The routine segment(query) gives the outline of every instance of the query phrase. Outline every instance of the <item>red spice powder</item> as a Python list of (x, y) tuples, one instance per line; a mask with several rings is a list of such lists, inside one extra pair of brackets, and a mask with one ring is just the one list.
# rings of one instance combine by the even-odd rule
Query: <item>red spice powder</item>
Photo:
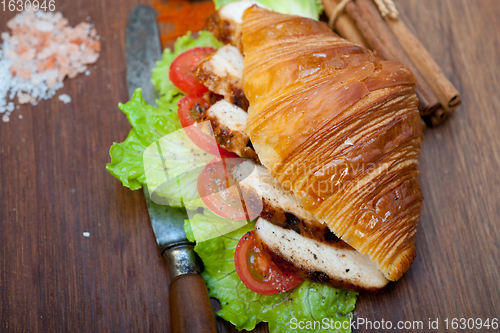
[(215, 11), (215, 7), (213, 1), (196, 2), (183, 0), (169, 0), (167, 1), (156, 1), (153, 5), (159, 13), (157, 20), (161, 24), (173, 24), (174, 30), (162, 35), (161, 40), (162, 44), (164, 47), (175, 38), (185, 35), (189, 31), (195, 32), (204, 29), (206, 19)]

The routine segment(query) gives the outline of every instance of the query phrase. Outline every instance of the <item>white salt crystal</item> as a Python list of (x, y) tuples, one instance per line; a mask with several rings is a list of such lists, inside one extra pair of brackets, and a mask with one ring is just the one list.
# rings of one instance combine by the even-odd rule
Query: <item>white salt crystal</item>
[(2, 121), (5, 123), (10, 121), (9, 115), (6, 114), (2, 116)]
[(72, 100), (70, 96), (66, 94), (63, 94), (61, 95), (57, 98), (65, 104), (67, 104), (71, 102)]
[(88, 232), (83, 232), (83, 236), (86, 237), (90, 237), (90, 233)]
[(90, 72), (91, 74), (90, 70), (86, 70), (84, 74), (87, 76), (90, 76)]
[(8, 32), (2, 32), (1, 34), (1, 38), (4, 40), (9, 39), (10, 36)]
[(44, 21), (37, 21), (35, 26), (36, 28), (37, 29), (42, 32), (49, 32), (54, 30), (54, 25), (48, 22)]
[(6, 105), (6, 109), (9, 113), (10, 112), (14, 111), (15, 107), (13, 102), (9, 102), (7, 106)]
[(21, 115), (19, 115), (19, 119), (23, 119), (23, 116)]

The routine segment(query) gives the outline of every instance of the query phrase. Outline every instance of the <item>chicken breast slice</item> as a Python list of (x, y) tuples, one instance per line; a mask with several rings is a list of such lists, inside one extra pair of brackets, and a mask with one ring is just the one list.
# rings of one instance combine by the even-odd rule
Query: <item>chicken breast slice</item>
[(266, 251), (270, 254), (273, 260), (278, 266), (293, 272), (304, 278), (333, 285), (338, 288), (360, 291), (377, 291), (383, 288), (389, 282), (384, 275), (368, 257), (351, 248), (339, 248), (299, 235), (295, 231), (282, 228), (262, 218), (258, 218), (255, 228), (257, 237)]
[(263, 5), (253, 0), (241, 0), (239, 1), (232, 2), (223, 6), (211, 16), (207, 19), (207, 29), (214, 34), (216, 38), (225, 44), (230, 44), (236, 47), (242, 52), (241, 33), (241, 26), (243, 22), (243, 14), (245, 10), (254, 5), (265, 8)]
[[(257, 196), (262, 197), (264, 209), (263, 214), (270, 218), (272, 214), (279, 211), (286, 213), (291, 213), (299, 219), (311, 225), (317, 225), (321, 223), (310, 213), (304, 209), (301, 203), (292, 192), (285, 189), (282, 184), (273, 178), (267, 171), (265, 167), (256, 164), (250, 161), (245, 161), (232, 170), (232, 174), (238, 182), (242, 191), (250, 192)], [(275, 219), (279, 218), (277, 215)]]
[(246, 123), (248, 115), (244, 110), (225, 100), (220, 100), (209, 108), (206, 112), (205, 118), (211, 122), (213, 133), (218, 144), (223, 148), (236, 154), (241, 157), (258, 160), (255, 151), (249, 146), (250, 140), (245, 131)]
[(286, 229), (290, 229), (306, 237), (314, 239), (321, 242), (339, 247), (351, 247), (333, 233), (326, 224), (322, 224), (316, 217), (303, 208), (302, 204), (292, 192), (288, 190), (279, 182), (270, 175), (265, 168), (250, 161), (245, 161), (236, 167), (231, 171), (233, 176), (237, 181), (243, 196), (246, 198), (252, 198), (253, 203), (258, 200), (262, 202), (260, 216), (274, 224)]
[(265, 168), (250, 161), (246, 161), (231, 170), (232, 175), (237, 181), (246, 203), (254, 201), (256, 196), (262, 198), (262, 211), (256, 226), (256, 232), (266, 251), (270, 253), (276, 263), (284, 268), (295, 272), (300, 276), (346, 289), (376, 291), (387, 285), (388, 281), (373, 262), (366, 256), (358, 252), (334, 235), (327, 226), (322, 224), (311, 214), (305, 210), (300, 202), (291, 191), (287, 190), (276, 180), (270, 176)]
[(213, 92), (223, 96), (229, 102), (245, 110), (248, 110), (248, 101), (244, 94), (243, 79), (243, 56), (237, 48), (231, 45), (225, 45), (213, 53), (202, 60), (195, 70), (195, 74), (208, 89)]

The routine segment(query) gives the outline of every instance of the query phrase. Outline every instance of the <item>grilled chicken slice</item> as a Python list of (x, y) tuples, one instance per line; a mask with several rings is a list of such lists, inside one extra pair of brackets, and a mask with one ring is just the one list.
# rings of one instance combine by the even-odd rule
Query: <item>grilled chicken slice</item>
[(243, 51), (241, 40), (241, 32), (243, 20), (243, 14), (246, 9), (254, 5), (261, 7), (264, 7), (259, 3), (252, 0), (239, 0), (241, 1), (236, 1), (223, 6), (211, 16), (207, 19), (207, 30), (213, 33), (216, 38), (225, 44), (230, 44), (236, 47), (241, 51)]
[(361, 291), (377, 291), (383, 288), (388, 282), (384, 275), (377, 267), (376, 263), (372, 262), (368, 256), (362, 254), (350, 247), (346, 248), (329, 245), (298, 234), (292, 230), (282, 228), (260, 217), (255, 228), (257, 236), (263, 247), (271, 256), (274, 263), (283, 268), (294, 272), (304, 278), (330, 284), (338, 288)]
[(223, 96), (228, 101), (246, 111), (248, 108), (248, 101), (244, 94), (243, 85), (243, 57), (239, 50), (235, 47), (230, 45), (225, 45), (210, 55), (203, 59), (195, 70), (195, 74), (206, 87), (211, 91)]
[(209, 108), (206, 112), (205, 118), (211, 122), (214, 135), (217, 142), (222, 148), (235, 153), (241, 157), (258, 160), (254, 150), (249, 147), (250, 140), (248, 135), (245, 132), (246, 122), (248, 115), (245, 111), (225, 100), (220, 100)]
[(248, 201), (255, 201), (254, 197), (262, 197), (262, 211), (256, 227), (256, 232), (266, 251), (270, 253), (275, 263), (284, 268), (295, 272), (300, 276), (346, 289), (375, 291), (381, 289), (389, 282), (378, 269), (376, 264), (335, 236), (326, 225), (320, 223), (317, 218), (305, 210), (300, 202), (291, 191), (286, 190), (280, 183), (269, 175), (264, 167), (256, 165), (248, 160), (231, 170), (233, 177), (237, 180), (243, 196)]
[(238, 182), (242, 192), (248, 193), (247, 197), (257, 196), (261, 197), (263, 202), (263, 210), (261, 215), (276, 224), (285, 225), (287, 219), (296, 221), (300, 220), (303, 224), (311, 229), (326, 228), (314, 216), (305, 210), (300, 202), (291, 191), (286, 190), (283, 185), (270, 176), (265, 168), (250, 161), (245, 161), (232, 170), (232, 174)]

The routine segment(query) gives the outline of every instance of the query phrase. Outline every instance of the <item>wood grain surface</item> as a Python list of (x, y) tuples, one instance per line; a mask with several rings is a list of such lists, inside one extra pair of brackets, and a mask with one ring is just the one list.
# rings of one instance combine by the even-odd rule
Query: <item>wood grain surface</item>
[[(56, 99), (41, 102), (36, 106), (23, 106), (14, 112), (9, 123), (0, 123), (0, 332), (168, 332), (169, 314), (167, 303), (168, 281), (166, 266), (155, 243), (142, 191), (132, 192), (125, 188), (105, 170), (110, 144), (124, 140), (130, 128), (126, 118), (117, 108), (117, 103), (127, 101), (125, 73), (125, 28), (127, 15), (139, 0), (107, 0), (69, 1), (57, 0), (56, 7), (74, 25), (90, 16), (103, 40), (101, 57), (89, 77), (82, 75), (67, 81), (60, 93), (68, 93), (74, 100), (66, 105)], [(399, 282), (390, 284), (382, 294), (359, 296), (354, 316), (371, 320), (416, 320), (441, 319), (439, 332), (446, 332), (443, 321), (447, 318), (500, 318), (500, 62), (500, 2), (496, 0), (400, 0), (395, 1), (404, 18), (462, 94), (463, 104), (443, 126), (426, 131), (420, 163), (420, 182), (426, 199), (417, 237), (417, 259), (411, 268)], [(5, 31), (6, 21), (16, 13), (0, 11), (0, 30)], [(219, 321), (220, 332), (236, 332), (230, 324)], [(255, 332), (267, 332), (266, 325), (260, 324)], [(83, 237), (82, 232), (90, 232), (90, 237)]]

